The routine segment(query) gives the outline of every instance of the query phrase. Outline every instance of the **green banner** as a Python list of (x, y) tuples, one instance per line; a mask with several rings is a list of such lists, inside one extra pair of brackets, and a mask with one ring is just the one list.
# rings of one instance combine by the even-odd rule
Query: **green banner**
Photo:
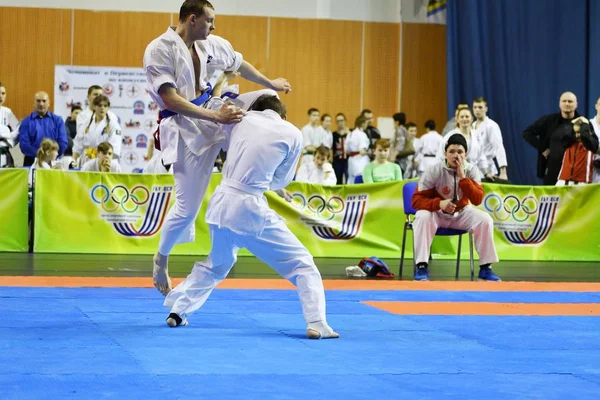
[[(34, 250), (38, 252), (153, 254), (157, 249), (160, 232), (168, 209), (174, 204), (173, 176), (166, 175), (80, 173), (41, 170), (37, 175), (36, 185)], [(384, 258), (399, 258), (405, 218), (402, 197), (403, 182), (396, 182), (329, 187), (294, 182), (287, 188), (293, 197), (292, 203), (287, 203), (273, 193), (266, 194), (270, 205), (286, 220), (286, 224), (315, 257), (361, 258), (374, 255)], [(600, 260), (600, 185), (568, 187), (531, 187), (485, 184), (486, 195), (483, 203), (479, 208), (489, 214), (495, 221), (495, 241), (500, 260)], [(196, 243), (175, 246), (174, 254), (207, 255), (211, 246), (204, 215), (208, 201), (222, 176), (214, 173), (196, 223)], [(437, 237), (434, 241), (432, 252), (434, 258), (455, 258), (457, 238)], [(408, 234), (405, 257), (412, 258), (412, 234)], [(468, 240), (464, 240), (462, 258), (468, 258)]]
[(28, 169), (0, 169), (0, 186), (2, 190), (0, 197), (0, 251), (5, 252), (28, 252)]

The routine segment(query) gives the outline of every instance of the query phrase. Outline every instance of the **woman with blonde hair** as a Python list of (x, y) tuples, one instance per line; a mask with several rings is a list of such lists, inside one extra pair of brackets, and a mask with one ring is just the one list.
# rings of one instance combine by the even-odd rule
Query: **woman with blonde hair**
[(93, 107), (94, 111), (82, 132), (78, 131), (73, 144), (73, 158), (75, 166), (83, 166), (88, 160), (97, 158), (97, 147), (100, 143), (109, 142), (112, 146), (114, 153), (114, 158), (117, 159), (120, 157), (122, 141), (121, 132), (121, 128), (117, 120), (111, 117), (109, 113), (110, 105), (109, 99), (103, 95), (98, 95), (93, 102)]

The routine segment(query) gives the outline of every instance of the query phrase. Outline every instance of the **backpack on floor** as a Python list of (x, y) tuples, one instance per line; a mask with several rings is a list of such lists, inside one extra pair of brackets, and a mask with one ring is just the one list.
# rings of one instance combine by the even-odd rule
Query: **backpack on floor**
[(376, 257), (371, 257), (367, 258), (363, 258), (359, 263), (358, 266), (366, 273), (368, 277), (374, 277), (386, 279), (394, 279), (394, 274), (390, 270), (386, 264), (380, 259)]

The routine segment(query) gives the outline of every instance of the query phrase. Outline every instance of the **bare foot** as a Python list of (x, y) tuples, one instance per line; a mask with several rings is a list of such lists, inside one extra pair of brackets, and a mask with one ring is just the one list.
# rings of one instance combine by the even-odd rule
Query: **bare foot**
[(153, 268), (153, 281), (154, 285), (162, 294), (166, 296), (172, 289), (171, 284), (171, 280), (168, 274), (167, 257), (161, 255), (157, 253), (154, 257)]

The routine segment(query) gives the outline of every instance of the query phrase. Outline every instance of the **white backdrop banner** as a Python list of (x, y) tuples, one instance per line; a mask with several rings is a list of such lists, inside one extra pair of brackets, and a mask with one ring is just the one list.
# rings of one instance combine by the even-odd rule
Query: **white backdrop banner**
[(78, 66), (56, 65), (55, 72), (54, 113), (66, 120), (73, 105), (80, 105), (84, 110), (88, 107), (87, 94), (88, 88), (93, 85), (100, 85), (111, 102), (110, 110), (118, 116), (121, 128), (123, 144), (120, 163), (123, 172), (141, 172), (147, 161), (145, 159), (152, 134), (157, 127), (158, 105), (152, 101), (146, 88), (146, 78), (142, 68)]

